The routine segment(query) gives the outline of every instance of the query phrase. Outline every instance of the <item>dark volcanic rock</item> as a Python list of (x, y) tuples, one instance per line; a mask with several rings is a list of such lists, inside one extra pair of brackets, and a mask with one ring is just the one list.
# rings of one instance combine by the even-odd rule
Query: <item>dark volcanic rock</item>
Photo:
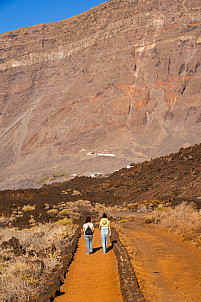
[[(36, 180), (58, 171), (71, 173), (84, 172), (99, 172), (104, 174), (124, 166), (131, 162), (138, 162), (177, 151), (181, 146), (188, 146), (200, 142), (201, 134), (200, 113), (201, 115), (200, 84), (201, 66), (200, 49), (201, 45), (200, 32), (201, 25), (199, 0), (144, 1), (124, 0), (111, 0), (81, 15), (59, 22), (20, 29), (0, 35), (0, 117), (1, 123), (0, 128), (1, 188), (24, 188), (38, 185)], [(115, 157), (88, 155), (88, 152), (101, 153), (114, 153)]]
[(145, 298), (144, 298), (139, 286), (133, 267), (126, 249), (122, 244), (119, 238), (117, 231), (113, 227), (112, 232), (111, 239), (115, 255), (116, 255), (118, 263), (118, 270), (120, 278), (120, 282), (121, 290), (123, 298), (123, 301), (128, 302), (145, 302)]
[[(47, 213), (48, 209), (62, 203), (71, 202), (78, 200), (88, 200), (94, 203), (98, 202), (107, 205), (120, 205), (132, 203), (136, 203), (136, 209), (141, 202), (145, 206), (149, 206), (152, 202), (154, 206), (162, 203), (175, 204), (183, 201), (194, 202), (201, 209), (201, 145), (194, 145), (196, 146), (180, 150), (178, 153), (137, 164), (131, 165), (131, 168), (124, 168), (116, 172), (105, 178), (78, 177), (68, 182), (54, 184), (37, 189), (12, 190), (0, 191), (0, 211), (6, 217), (11, 216), (15, 210), (26, 205), (34, 206), (35, 210), (32, 212), (36, 222), (47, 222), (54, 219), (58, 220), (60, 217), (51, 218)], [(29, 219), (29, 215), (24, 214), (11, 223), (22, 228), (30, 226)], [(90, 215), (86, 207), (84, 212), (81, 206), (82, 216)], [(82, 224), (84, 218), (77, 220), (77, 223)], [(73, 194), (76, 191), (81, 193), (77, 195)], [(49, 206), (46, 208), (47, 201)]]
[(19, 241), (20, 240), (14, 237), (13, 237), (8, 241), (4, 241), (0, 246), (1, 251), (5, 253), (14, 253), (15, 255), (16, 256), (20, 256), (22, 253), (21, 247)]

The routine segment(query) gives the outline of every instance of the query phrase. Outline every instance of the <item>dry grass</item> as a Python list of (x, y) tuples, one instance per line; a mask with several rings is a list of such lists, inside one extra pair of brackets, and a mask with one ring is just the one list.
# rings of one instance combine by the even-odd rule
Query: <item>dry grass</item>
[(53, 216), (58, 214), (58, 210), (56, 209), (51, 209), (47, 211), (48, 215)]
[[(52, 223), (42, 224), (38, 226), (29, 229), (19, 230), (16, 228), (0, 228), (0, 244), (4, 241), (8, 241), (11, 237), (15, 237), (19, 240), (21, 245), (28, 250), (30, 249), (34, 249), (37, 251), (42, 249), (47, 246), (49, 246), (54, 243), (56, 245), (60, 245), (60, 241), (64, 238), (68, 238), (72, 237), (75, 232), (76, 227), (71, 224), (69, 219), (67, 223)], [(67, 244), (66, 240), (63, 244)]]
[(61, 216), (68, 216), (70, 212), (70, 210), (68, 209), (64, 209), (60, 211), (58, 215)]
[[(37, 293), (37, 291), (41, 291), (43, 287), (43, 280), (47, 273), (51, 271), (54, 267), (60, 263), (61, 254), (61, 250), (67, 247), (70, 243), (78, 226), (73, 225), (70, 219), (60, 220), (60, 223), (50, 223), (31, 228), (32, 229), (19, 230), (15, 228), (10, 228), (4, 227), (0, 228), (0, 244), (5, 241), (9, 240), (13, 237), (19, 239), (20, 244), (24, 253), (16, 257), (12, 250), (4, 250), (0, 249), (0, 257), (3, 261), (0, 266), (0, 301), (29, 301), (29, 297)], [(30, 258), (30, 252), (35, 255)], [(5, 256), (7, 260), (3, 262)], [(52, 245), (55, 249), (51, 249)]]
[(149, 222), (155, 223), (169, 231), (177, 234), (183, 237), (184, 239), (194, 241), (197, 245), (201, 245), (201, 212), (196, 209), (194, 205), (185, 203), (182, 203), (174, 208), (168, 208), (158, 207), (146, 221)]
[(72, 225), (73, 223), (71, 219), (65, 218), (61, 220), (59, 220), (55, 223), (58, 225)]
[(30, 206), (32, 205), (24, 205), (22, 209), (22, 211), (31, 211), (35, 210), (36, 206), (37, 205)]
[[(54, 207), (54, 208), (47, 211), (47, 214), (53, 216), (53, 215), (57, 215), (58, 217), (67, 218), (73, 219), (76, 220), (80, 219), (82, 215), (81, 212), (82, 212), (82, 208), (88, 208), (89, 211), (92, 211), (92, 206), (90, 202), (91, 201), (85, 200), (79, 199), (79, 200), (72, 202), (65, 202), (67, 203), (62, 202), (55, 206)], [(57, 210), (57, 214), (56, 212)]]
[(5, 226), (9, 225), (14, 221), (17, 219), (13, 216), (10, 217), (6, 217), (2, 215), (0, 218), (0, 225)]
[(78, 195), (82, 195), (82, 193), (76, 190), (73, 190), (73, 193), (70, 195), (74, 196)]
[(0, 269), (0, 301), (21, 301), (19, 302), (29, 301), (29, 297), (35, 294), (39, 290), (43, 289), (43, 283), (41, 277), (41, 267), (40, 263), (28, 262), (22, 257), (17, 257), (19, 258), (14, 259), (8, 263), (1, 264)]

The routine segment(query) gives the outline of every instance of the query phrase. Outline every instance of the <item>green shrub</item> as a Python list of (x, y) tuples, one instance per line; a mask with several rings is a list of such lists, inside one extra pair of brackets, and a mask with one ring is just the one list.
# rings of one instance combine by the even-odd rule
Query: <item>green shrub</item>
[(37, 205), (30, 206), (32, 205), (24, 205), (22, 209), (22, 211), (31, 211), (35, 210), (36, 206)]
[(50, 175), (40, 179), (39, 182), (40, 183), (48, 182), (49, 181), (53, 181), (57, 179), (57, 178), (68, 177), (68, 174), (66, 173), (58, 173), (56, 174)]
[(65, 218), (65, 219), (60, 220), (55, 223), (57, 225), (72, 225), (73, 223), (71, 219), (69, 219)]

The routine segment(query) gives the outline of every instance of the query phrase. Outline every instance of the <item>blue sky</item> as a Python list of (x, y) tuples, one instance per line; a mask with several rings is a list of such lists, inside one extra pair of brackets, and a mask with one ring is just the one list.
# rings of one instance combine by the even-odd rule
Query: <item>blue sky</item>
[(73, 16), (88, 10), (93, 7), (107, 1), (105, 0), (76, 0), (37, 0), (0, 0), (0, 34), (17, 29), (17, 28), (31, 26), (38, 24), (48, 23), (66, 19)]

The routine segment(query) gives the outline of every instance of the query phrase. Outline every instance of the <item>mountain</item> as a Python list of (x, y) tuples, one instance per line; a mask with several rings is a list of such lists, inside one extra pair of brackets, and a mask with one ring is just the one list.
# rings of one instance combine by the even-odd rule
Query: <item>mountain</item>
[(200, 0), (155, 1), (147, 0), (110, 0), (82, 14), (63, 21), (20, 29), (0, 35), (0, 127), (1, 189), (37, 186), (40, 178), (56, 172), (78, 173), (91, 172), (108, 173), (134, 162), (139, 162), (178, 151), (180, 147), (187, 147), (200, 142), (201, 134), (201, 42), (200, 33), (201, 25)]
[[(113, 173), (108, 177), (99, 178), (83, 177), (76, 177), (69, 181), (61, 183), (56, 183), (49, 185), (45, 185), (41, 188), (37, 189), (24, 189), (0, 191), (0, 211), (4, 217), (13, 217), (14, 214), (18, 216), (13, 221), (13, 225), (23, 227), (29, 225), (30, 216), (34, 218), (37, 222), (47, 222), (52, 219), (61, 218), (61, 214), (57, 217), (54, 210), (58, 208), (60, 212), (68, 205), (72, 202), (72, 208), (76, 209), (79, 204), (79, 211), (87, 213), (88, 209), (87, 205), (91, 203), (97, 206), (97, 210), (101, 212), (101, 206), (96, 203), (108, 206), (119, 205), (131, 210), (144, 210), (154, 208), (158, 206), (173, 206), (183, 202), (194, 203), (198, 209), (201, 209), (201, 144), (186, 148), (181, 148), (178, 153), (174, 153), (167, 156), (162, 157), (136, 164), (132, 164), (130, 168), (123, 168)], [(64, 216), (71, 213), (63, 212)], [(7, 220), (2, 218), (2, 222)]]

